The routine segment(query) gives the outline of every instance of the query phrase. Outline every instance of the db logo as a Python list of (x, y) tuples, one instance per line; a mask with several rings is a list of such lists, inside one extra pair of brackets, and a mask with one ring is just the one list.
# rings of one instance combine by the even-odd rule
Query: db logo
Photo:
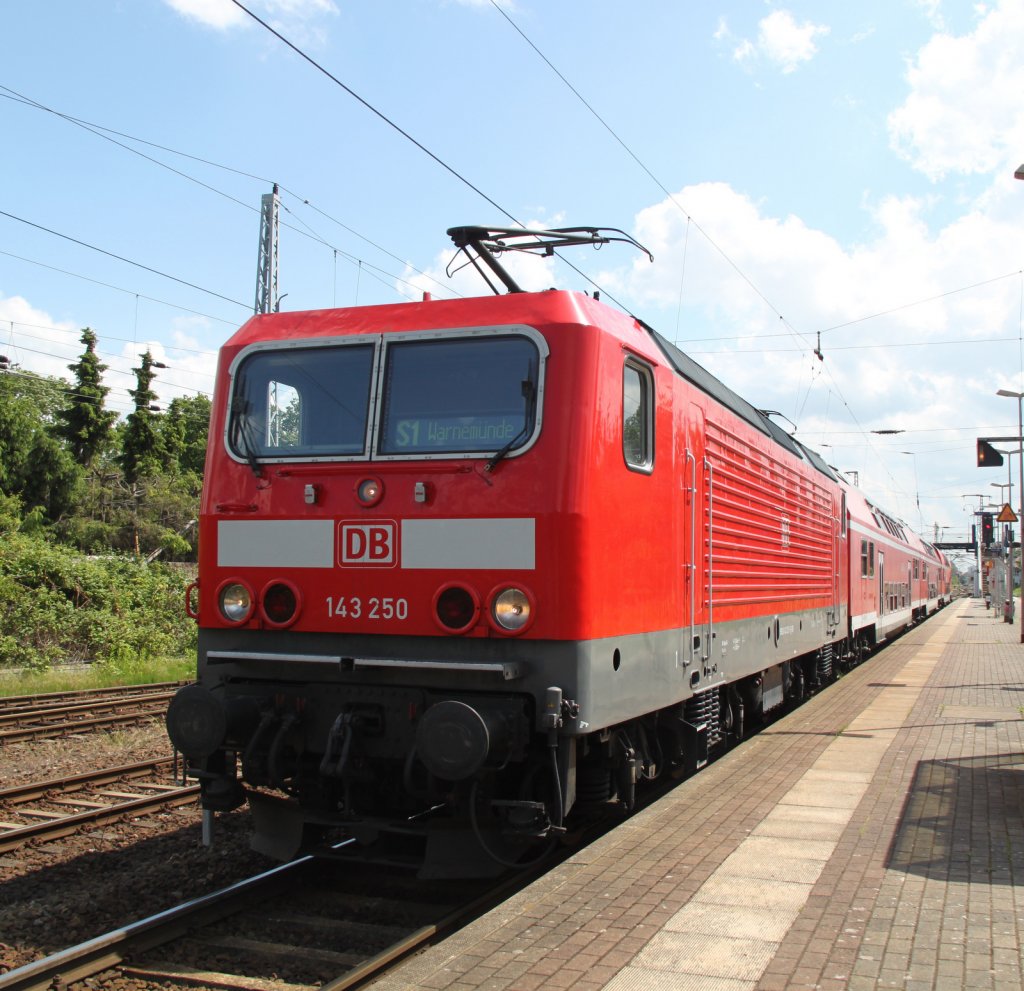
[(377, 521), (372, 523), (358, 522), (341, 522), (339, 532), (339, 559), (342, 566), (380, 567), (394, 566), (396, 562), (397, 526), (393, 521)]

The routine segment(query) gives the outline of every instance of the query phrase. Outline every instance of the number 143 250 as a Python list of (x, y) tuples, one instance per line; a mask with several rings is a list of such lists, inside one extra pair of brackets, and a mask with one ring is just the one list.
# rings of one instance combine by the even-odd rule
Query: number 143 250
[(384, 621), (408, 619), (408, 602), (406, 598), (384, 597), (329, 596), (325, 599), (329, 618), (379, 620)]

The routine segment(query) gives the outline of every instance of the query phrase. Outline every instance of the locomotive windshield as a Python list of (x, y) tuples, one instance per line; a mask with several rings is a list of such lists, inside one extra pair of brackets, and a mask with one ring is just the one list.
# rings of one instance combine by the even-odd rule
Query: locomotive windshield
[(235, 374), (229, 431), (230, 447), (243, 458), (342, 455), (360, 455), (365, 452), (374, 351), (372, 343), (339, 347), (295, 348), (257, 351), (245, 358)]
[(524, 337), (482, 338), (398, 342), (389, 345), (385, 367), (379, 451), (382, 455), (490, 452), (524, 444), (533, 431), (533, 398), (536, 394), (538, 357), (536, 346)]
[(233, 370), (227, 441), (232, 454), (255, 465), (257, 460), (302, 459), (349, 459), (491, 455), (502, 457), (529, 444), (539, 423), (538, 401), (543, 342), (525, 334), (468, 333), (456, 336), (409, 336), (313, 346), (276, 347), (260, 345), (242, 356)]

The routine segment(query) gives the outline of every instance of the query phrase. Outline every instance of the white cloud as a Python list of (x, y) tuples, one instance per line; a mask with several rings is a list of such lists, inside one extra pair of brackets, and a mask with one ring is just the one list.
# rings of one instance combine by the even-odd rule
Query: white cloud
[(70, 379), (68, 364), (76, 360), (82, 349), (79, 340), (81, 328), (70, 321), (58, 321), (48, 313), (33, 306), (23, 296), (6, 296), (0, 293), (0, 327), (4, 332), (0, 345), (0, 352), (8, 358), (12, 365), (39, 375)]
[[(452, 0), (456, 5), (484, 9), (494, 9), (491, 0)], [(495, 3), (500, 7), (511, 13), (517, 13), (517, 6), (514, 0), (495, 0)]]
[(914, 0), (915, 4), (922, 12), (928, 21), (937, 28), (942, 28), (945, 23), (941, 7), (941, 0)]
[(170, 7), (186, 17), (212, 28), (223, 30), (244, 24), (248, 19), (244, 12), (230, 0), (164, 0)]
[(1018, 0), (1002, 0), (991, 8), (981, 8), (974, 32), (961, 36), (938, 33), (917, 54), (906, 70), (910, 92), (903, 104), (890, 115), (888, 122), (892, 147), (899, 155), (932, 179), (939, 179), (949, 173), (981, 174), (1016, 166), (1024, 151), (1024, 7)]
[[(638, 213), (633, 233), (655, 254), (656, 265), (642, 260), (601, 275), (598, 281), (636, 306), (635, 310), (753, 405), (779, 410), (798, 424), (799, 436), (838, 465), (859, 470), (865, 487), (913, 525), (948, 519), (960, 509), (928, 495), (947, 487), (950, 470), (959, 478), (972, 472), (973, 442), (950, 428), (999, 422), (1005, 411), (991, 397), (999, 385), (1018, 390), (1020, 303), (1024, 280), (1007, 260), (1019, 255), (1019, 213), (1011, 196), (981, 196), (955, 220), (936, 230), (928, 225), (930, 201), (895, 194), (870, 205), (875, 232), (869, 241), (849, 247), (793, 216), (770, 216), (759, 204), (720, 182), (687, 186), (675, 196), (712, 240), (702, 234), (672, 200), (659, 202)], [(870, 430), (895, 427), (909, 436), (879, 439)], [(919, 482), (912, 477), (913, 460), (901, 452), (911, 447), (918, 453)], [(812, 354), (820, 329), (823, 363)], [(916, 485), (920, 486), (922, 510), (917, 509)]]
[[(739, 42), (733, 50), (733, 57), (737, 62), (748, 64), (760, 58), (778, 67), (785, 75), (794, 72), (801, 64), (810, 60), (817, 54), (817, 39), (829, 34), (829, 27), (808, 21), (798, 24), (791, 13), (785, 10), (775, 10), (759, 22), (758, 36), (756, 42), (745, 39)], [(728, 38), (728, 30), (721, 20), (715, 34), (716, 39)]]
[[(338, 10), (334, 0), (249, 0), (247, 5), (252, 11), (275, 27), (284, 30), (302, 30), (316, 18), (326, 14), (336, 14)], [(243, 10), (230, 0), (164, 0), (170, 7), (186, 17), (208, 27), (223, 31), (253, 22)]]

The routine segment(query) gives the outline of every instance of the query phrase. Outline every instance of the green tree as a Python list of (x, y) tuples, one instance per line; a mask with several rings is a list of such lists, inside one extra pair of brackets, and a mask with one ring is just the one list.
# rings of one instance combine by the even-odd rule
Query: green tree
[(38, 509), (47, 520), (55, 521), (73, 509), (81, 473), (68, 452), (47, 430), (59, 407), (53, 404), (54, 397), (63, 390), (64, 383), (24, 373), (0, 375), (0, 493), (20, 499), (26, 515)]
[(180, 475), (165, 474), (148, 478), (141, 484), (145, 486), (145, 497), (137, 517), (139, 553), (151, 558), (158, 551), (164, 555), (163, 559), (195, 560), (196, 526), (201, 485), (200, 478), (191, 471)]
[(129, 391), (134, 403), (134, 411), (128, 415), (123, 435), (120, 462), (125, 480), (129, 486), (134, 486), (140, 478), (159, 473), (166, 460), (166, 453), (163, 448), (155, 417), (157, 395), (150, 387), (155, 374), (154, 368), (166, 367), (153, 359), (149, 349), (142, 357), (141, 367), (132, 369), (136, 373), (137, 388)]
[(55, 432), (66, 441), (73, 456), (81, 465), (90, 466), (109, 440), (117, 413), (104, 409), (104, 402), (109, 390), (100, 380), (107, 366), (99, 361), (96, 351), (97, 336), (88, 326), (82, 332), (80, 340), (86, 347), (77, 363), (67, 366), (75, 375), (75, 384), (66, 390), (67, 406), (57, 413), (60, 421)]
[(166, 414), (160, 418), (159, 427), (162, 442), (171, 467), (183, 475), (191, 473), (200, 479), (203, 475), (211, 407), (210, 399), (204, 395), (176, 398), (169, 404)]

